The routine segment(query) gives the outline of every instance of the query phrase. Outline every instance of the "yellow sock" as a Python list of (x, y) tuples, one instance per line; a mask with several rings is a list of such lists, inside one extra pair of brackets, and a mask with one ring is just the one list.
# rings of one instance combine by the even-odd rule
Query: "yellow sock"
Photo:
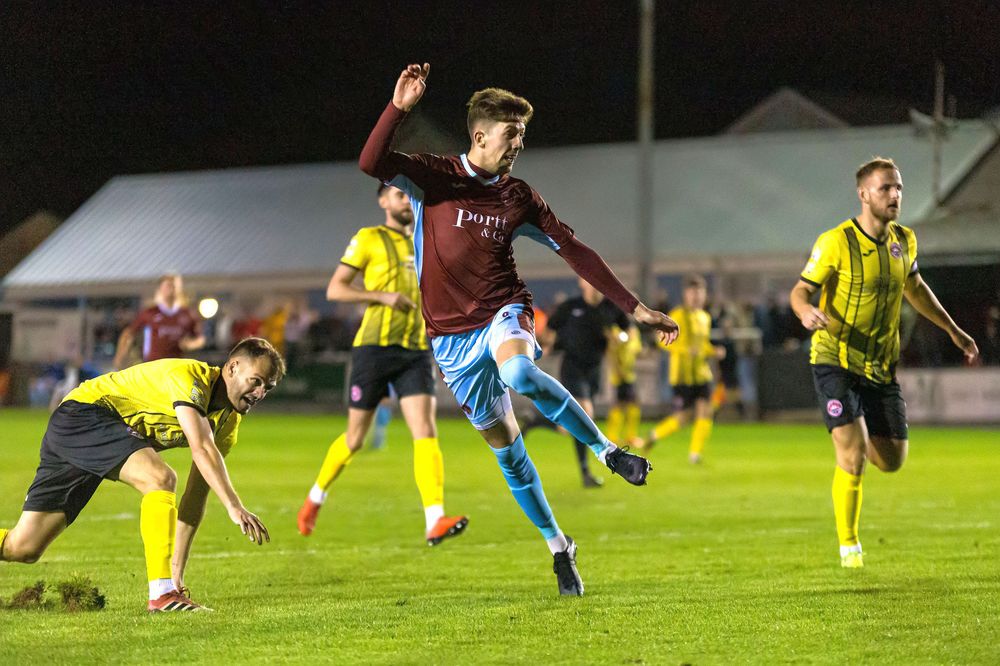
[(701, 455), (712, 430), (713, 422), (711, 418), (699, 418), (695, 420), (693, 427), (689, 451), (689, 455)]
[(862, 502), (862, 475), (853, 475), (845, 471), (838, 465), (835, 470), (832, 488), (832, 493), (836, 524), (840, 546), (855, 546), (859, 544), (858, 533), (858, 528)]
[(10, 530), (4, 529), (0, 529), (0, 561), (4, 560), (3, 553), (3, 546), (7, 535)]
[(176, 496), (174, 492), (159, 490), (143, 495), (140, 511), (140, 531), (144, 547), (147, 568), (148, 580), (171, 579), (171, 559), (173, 554), (177, 519)]
[(641, 410), (639, 404), (635, 403), (631, 403), (626, 406), (625, 411), (624, 441), (629, 442), (637, 437), (641, 419)]
[(353, 454), (346, 443), (346, 434), (341, 434), (330, 446), (327, 453), (318, 476), (315, 483), (325, 492), (349, 462)]
[(444, 497), (444, 472), (443, 459), (437, 437), (414, 439), (414, 474), (416, 482), (424, 507), (443, 505)]
[(616, 405), (609, 409), (605, 435), (612, 441), (617, 442), (621, 441), (622, 429), (625, 418), (625, 414), (620, 406)]
[(657, 424), (652, 431), (653, 439), (658, 440), (665, 438), (679, 430), (681, 426), (679, 421), (676, 416), (671, 416), (664, 419)]

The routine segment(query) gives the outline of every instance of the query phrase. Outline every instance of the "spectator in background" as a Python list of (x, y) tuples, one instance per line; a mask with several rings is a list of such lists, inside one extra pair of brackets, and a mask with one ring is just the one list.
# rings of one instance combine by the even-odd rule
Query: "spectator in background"
[(299, 298), (291, 301), (289, 307), (289, 313), (284, 326), (285, 358), (290, 372), (297, 367), (304, 353), (308, 352), (308, 331), (317, 318), (317, 313), (309, 309), (304, 299)]
[(261, 336), (268, 340), (283, 356), (285, 352), (285, 329), (291, 307), (286, 303), (282, 303), (274, 308), (272, 312), (261, 322)]
[(233, 322), (231, 333), (234, 340), (241, 340), (248, 337), (256, 337), (261, 336), (262, 321), (257, 315), (253, 308), (245, 308), (243, 317)]
[(119, 337), (114, 362), (116, 369), (122, 369), (130, 365), (129, 357), (137, 335), (141, 330), (141, 360), (145, 362), (166, 358), (182, 357), (187, 352), (201, 349), (205, 343), (201, 320), (198, 314), (186, 306), (181, 275), (171, 273), (160, 276), (153, 305), (144, 310), (124, 329)]

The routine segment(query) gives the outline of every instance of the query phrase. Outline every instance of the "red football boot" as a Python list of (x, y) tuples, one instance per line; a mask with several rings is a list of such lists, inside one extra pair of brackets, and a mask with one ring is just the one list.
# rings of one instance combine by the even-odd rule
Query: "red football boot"
[(194, 602), (179, 591), (174, 590), (166, 593), (154, 600), (149, 600), (147, 608), (149, 612), (168, 612), (189, 611), (196, 612), (213, 610)]
[(309, 536), (314, 531), (319, 511), (322, 505), (314, 502), (307, 497), (304, 502), (298, 513), (297, 519), (298, 531), (304, 536)]
[(433, 528), (426, 533), (427, 542), (429, 546), (434, 546), (440, 543), (446, 538), (456, 536), (462, 533), (468, 524), (468, 518), (465, 516), (443, 516), (437, 520)]

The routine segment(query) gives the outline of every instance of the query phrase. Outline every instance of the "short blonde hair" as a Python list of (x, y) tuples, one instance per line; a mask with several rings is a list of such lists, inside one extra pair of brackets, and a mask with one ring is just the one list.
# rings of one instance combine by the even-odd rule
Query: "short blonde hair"
[(872, 173), (879, 170), (900, 170), (892, 159), (879, 156), (874, 156), (872, 159), (860, 166), (856, 173), (856, 183), (859, 187), (868, 177)]

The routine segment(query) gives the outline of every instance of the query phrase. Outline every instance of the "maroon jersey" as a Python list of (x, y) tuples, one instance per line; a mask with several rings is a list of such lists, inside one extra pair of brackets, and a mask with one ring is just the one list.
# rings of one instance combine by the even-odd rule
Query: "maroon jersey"
[(390, 103), (380, 118), (361, 154), (360, 165), (363, 171), (408, 193), (414, 213), (415, 260), (421, 288), (423, 314), (430, 336), (459, 333), (485, 326), (503, 306), (517, 302), (531, 307), (531, 295), (517, 274), (511, 242), (518, 236), (527, 236), (552, 248), (580, 275), (629, 315), (640, 301), (619, 281), (599, 255), (576, 238), (572, 229), (559, 220), (536, 191), (519, 178), (489, 174), (470, 163), (466, 155), (445, 157), (426, 154), (409, 155), (389, 150), (393, 137), (406, 114)]
[(197, 337), (200, 333), (200, 321), (193, 311), (188, 308), (179, 306), (173, 309), (163, 308), (159, 305), (154, 305), (138, 313), (139, 314), (128, 327), (134, 333), (142, 332), (142, 358), (144, 362), (167, 358), (175, 358), (183, 356), (179, 341), (186, 337)]

